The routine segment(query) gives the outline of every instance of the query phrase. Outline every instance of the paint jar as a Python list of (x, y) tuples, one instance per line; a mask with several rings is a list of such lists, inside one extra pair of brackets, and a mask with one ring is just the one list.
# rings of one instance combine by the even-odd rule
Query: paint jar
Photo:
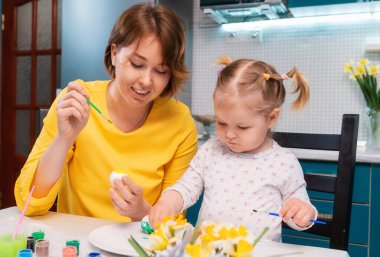
[(26, 235), (18, 234), (14, 240), (12, 235), (10, 234), (6, 234), (4, 235), (0, 235), (0, 257), (17, 257), (19, 249), (20, 250), (22, 250), (26, 248)]
[(33, 257), (33, 253), (32, 250), (28, 249), (26, 249), (18, 251), (18, 257)]
[(33, 253), (35, 249), (35, 238), (33, 236), (29, 236), (28, 238), (27, 236), (26, 248), (32, 250)]
[(48, 257), (49, 255), (49, 241), (47, 240), (41, 239), (43, 240), (37, 240), (35, 243), (35, 256), (38, 257)]
[(79, 256), (79, 248), (80, 244), (79, 240), (67, 240), (66, 242), (66, 246), (75, 246), (77, 250), (77, 256)]
[(87, 257), (102, 257), (101, 254), (102, 253), (96, 252), (91, 252), (87, 254)]
[(74, 246), (67, 246), (63, 248), (62, 253), (63, 257), (76, 257), (77, 255), (77, 248)]

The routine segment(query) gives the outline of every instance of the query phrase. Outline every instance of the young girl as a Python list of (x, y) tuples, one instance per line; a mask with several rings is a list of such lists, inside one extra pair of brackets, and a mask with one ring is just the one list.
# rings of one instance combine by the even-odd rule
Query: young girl
[[(216, 120), (216, 132), (217, 138), (212, 138), (202, 146), (192, 161), (189, 168), (180, 180), (173, 186), (165, 190), (158, 202), (150, 211), (149, 218), (152, 225), (166, 216), (181, 212), (195, 203), (204, 189), (204, 197), (200, 211), (198, 223), (204, 220), (210, 220), (218, 222), (228, 222), (236, 225), (243, 224), (251, 228), (253, 232), (260, 233), (265, 226), (270, 227), (265, 239), (276, 241), (281, 241), (281, 225), (282, 219), (291, 227), (298, 230), (304, 230), (313, 225), (309, 221), (316, 218), (318, 212), (311, 204), (307, 193), (302, 169), (296, 157), (289, 151), (280, 146), (268, 136), (271, 129), (276, 125), (280, 112), (280, 107), (284, 101), (285, 91), (283, 80), (293, 78), (295, 89), (298, 93), (298, 97), (293, 104), (294, 108), (299, 109), (303, 107), (308, 99), (308, 86), (301, 74), (294, 68), (286, 74), (280, 75), (272, 66), (260, 61), (249, 59), (242, 59), (232, 62), (227, 58), (222, 58), (219, 63), (228, 64), (218, 75), (216, 88), (213, 95)], [(279, 212), (283, 219), (271, 216), (264, 212)]]

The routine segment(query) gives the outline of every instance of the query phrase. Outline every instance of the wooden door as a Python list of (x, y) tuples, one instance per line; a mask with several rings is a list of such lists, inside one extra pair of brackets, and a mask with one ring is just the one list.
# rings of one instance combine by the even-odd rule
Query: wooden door
[(60, 61), (61, 47), (60, 43), (61, 29), (61, 12), (62, 0), (3, 0), (4, 28), (2, 36), (1, 95), (1, 161), (0, 178), (1, 202), (0, 208), (11, 206), (15, 204), (13, 190), (15, 182), (40, 130), (39, 122), (39, 108), (48, 108), (51, 104), (55, 97), (56, 88), (60, 87)]

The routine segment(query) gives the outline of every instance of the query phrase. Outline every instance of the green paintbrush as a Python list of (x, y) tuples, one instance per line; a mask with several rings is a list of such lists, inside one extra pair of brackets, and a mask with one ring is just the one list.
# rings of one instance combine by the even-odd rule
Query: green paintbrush
[(112, 121), (105, 116), (88, 98), (86, 98), (87, 101), (90, 105), (91, 106), (103, 117), (111, 124), (112, 124)]

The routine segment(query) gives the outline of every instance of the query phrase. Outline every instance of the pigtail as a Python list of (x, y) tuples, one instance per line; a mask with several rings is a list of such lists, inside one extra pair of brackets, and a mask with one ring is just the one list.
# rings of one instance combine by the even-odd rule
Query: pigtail
[(309, 88), (308, 84), (306, 80), (300, 72), (294, 67), (294, 68), (287, 73), (285, 75), (290, 78), (292, 78), (293, 88), (292, 94), (293, 93), (297, 93), (298, 91), (298, 96), (296, 100), (293, 102), (292, 106), (293, 108), (298, 110), (304, 107), (308, 101), (309, 99)]
[(216, 63), (220, 65), (224, 65), (226, 66), (233, 62), (233, 60), (228, 55), (224, 55), (226, 56), (223, 56), (217, 59)]

